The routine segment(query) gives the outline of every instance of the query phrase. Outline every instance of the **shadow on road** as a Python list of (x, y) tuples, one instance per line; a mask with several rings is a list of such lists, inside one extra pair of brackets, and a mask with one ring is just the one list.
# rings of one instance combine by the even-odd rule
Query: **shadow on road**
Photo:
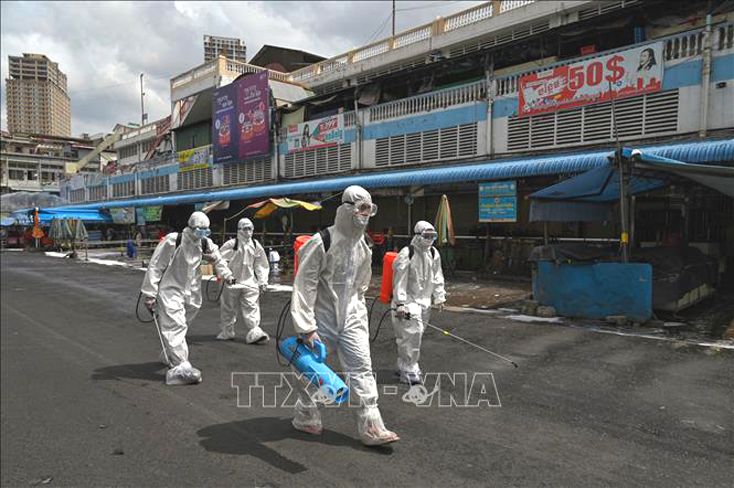
[(402, 385), (399, 381), (399, 376), (395, 375), (395, 371), (391, 369), (389, 370), (379, 370), (375, 371), (375, 376), (378, 384), (398, 385)]
[(295, 430), (292, 426), (290, 420), (276, 417), (261, 417), (247, 420), (214, 425), (201, 429), (196, 433), (203, 438), (199, 443), (207, 451), (226, 454), (241, 455), (248, 455), (259, 459), (280, 470), (293, 474), (301, 473), (307, 471), (307, 467), (300, 463), (291, 460), (283, 456), (277, 451), (264, 444), (292, 438), (303, 441), (343, 447), (348, 447), (358, 451), (388, 455), (392, 454), (393, 450), (390, 446), (374, 448), (366, 447), (357, 439), (332, 431), (324, 430), (321, 435), (315, 436)]
[(91, 377), (94, 380), (109, 380), (130, 379), (137, 379), (155, 381), (165, 381), (165, 374), (166, 368), (161, 362), (146, 362), (148, 363), (129, 364), (110, 366), (95, 370)]

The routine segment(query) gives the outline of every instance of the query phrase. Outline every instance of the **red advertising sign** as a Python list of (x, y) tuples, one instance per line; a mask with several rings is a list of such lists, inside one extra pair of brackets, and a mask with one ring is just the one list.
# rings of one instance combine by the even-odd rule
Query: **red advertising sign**
[(552, 112), (583, 105), (608, 101), (613, 97), (620, 98), (662, 90), (663, 72), (662, 61), (663, 43), (657, 43), (625, 51), (587, 60), (541, 72), (522, 76), (519, 81), (519, 113), (520, 117)]

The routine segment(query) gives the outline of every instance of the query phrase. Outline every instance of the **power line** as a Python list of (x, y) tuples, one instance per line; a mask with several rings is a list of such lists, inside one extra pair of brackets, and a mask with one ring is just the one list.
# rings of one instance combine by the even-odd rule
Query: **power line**
[(392, 16), (392, 11), (383, 21), (368, 39), (368, 40), (360, 44), (363, 46), (369, 44), (384, 28), (387, 23), (391, 18)]
[[(95, 91), (106, 90), (112, 88), (139, 83), (139, 79), (98, 87), (82, 89), (68, 92), (67, 94), (70, 95), (75, 94)], [(147, 78), (150, 79), (171, 80), (172, 76), (167, 77), (165, 76), (150, 76), (146, 75)]]

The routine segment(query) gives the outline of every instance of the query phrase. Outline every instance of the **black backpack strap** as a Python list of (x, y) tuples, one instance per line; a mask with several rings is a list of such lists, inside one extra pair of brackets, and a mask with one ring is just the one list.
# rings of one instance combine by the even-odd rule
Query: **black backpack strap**
[(237, 235), (234, 239), (235, 243), (234, 241), (234, 251), (236, 252), (238, 248), (238, 237)]
[(182, 241), (182, 234), (180, 231), (177, 235), (176, 239), (175, 248), (176, 249), (179, 247)]
[[(412, 258), (414, 254), (414, 248), (412, 244), (410, 244), (407, 246), (409, 250), (409, 259), (413, 259)], [(436, 258), (436, 254), (437, 250), (435, 247), (431, 246), (431, 254), (434, 260)]]
[(331, 236), (329, 231), (327, 227), (326, 229), (322, 229), (319, 233), (321, 236), (324, 247), (324, 250), (325, 254), (329, 250), (331, 242)]

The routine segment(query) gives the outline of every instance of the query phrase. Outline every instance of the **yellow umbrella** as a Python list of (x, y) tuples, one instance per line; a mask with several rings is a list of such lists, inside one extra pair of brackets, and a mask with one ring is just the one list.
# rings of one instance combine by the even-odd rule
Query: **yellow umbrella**
[(447, 244), (455, 247), (456, 240), (450, 206), (448, 199), (446, 195), (442, 195), (434, 225), (438, 235), (437, 240), (437, 244), (440, 248)]
[(246, 207), (248, 209), (259, 209), (254, 215), (255, 219), (266, 218), (279, 208), (291, 208), (300, 207), (308, 211), (321, 210), (322, 206), (319, 204), (312, 203), (286, 198), (273, 198), (252, 204)]

